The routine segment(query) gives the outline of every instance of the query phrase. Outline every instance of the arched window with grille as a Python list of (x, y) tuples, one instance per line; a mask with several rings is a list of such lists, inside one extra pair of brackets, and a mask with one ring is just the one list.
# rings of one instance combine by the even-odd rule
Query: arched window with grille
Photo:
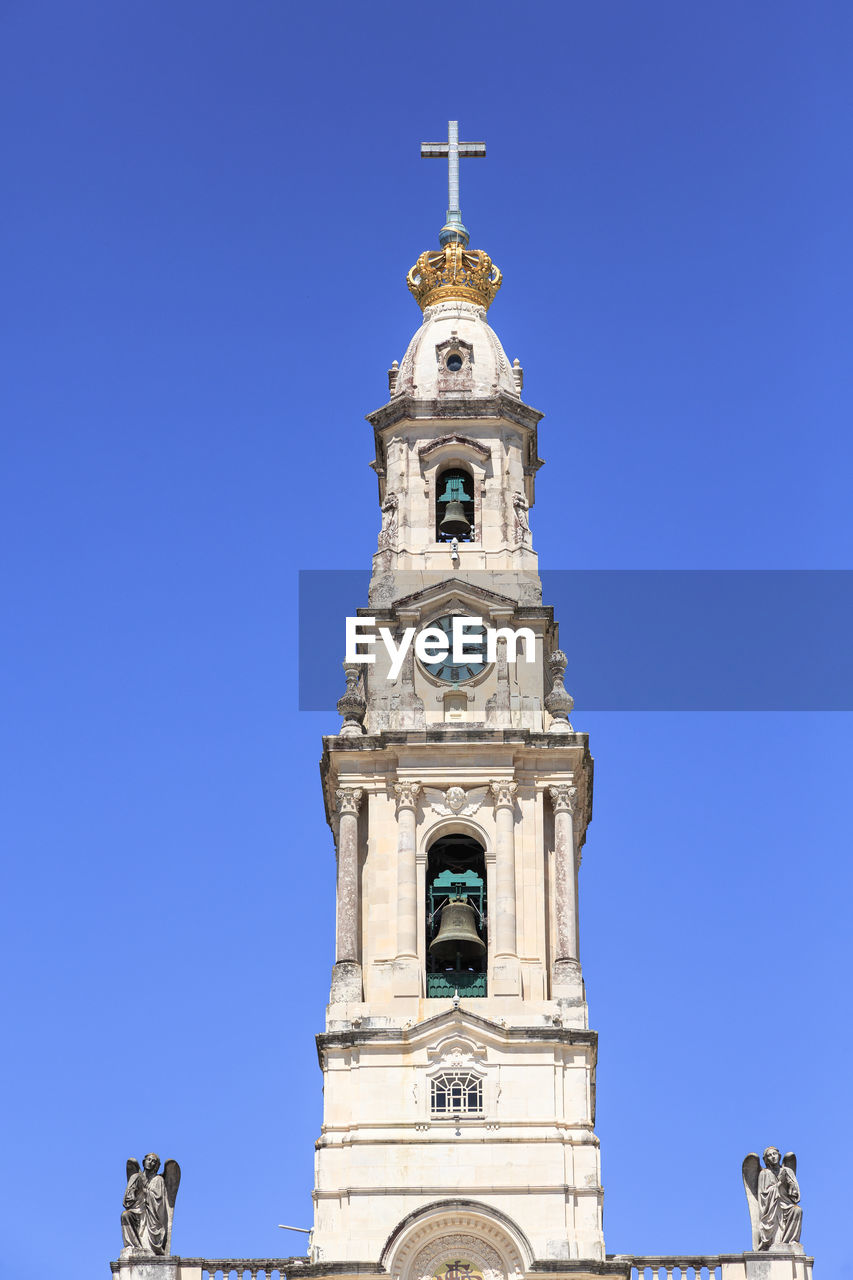
[(482, 1077), (471, 1071), (446, 1071), (434, 1077), (431, 1082), (431, 1113), (436, 1116), (478, 1115), (483, 1112), (483, 1084)]

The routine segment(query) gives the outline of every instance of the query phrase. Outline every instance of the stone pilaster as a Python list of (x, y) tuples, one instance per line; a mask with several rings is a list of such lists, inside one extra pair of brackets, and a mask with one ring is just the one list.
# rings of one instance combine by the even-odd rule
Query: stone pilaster
[(514, 812), (517, 783), (511, 780), (500, 780), (489, 783), (495, 807), (496, 840), (495, 847), (495, 902), (492, 914), (494, 928), (491, 994), (498, 996), (521, 996), (520, 967), (517, 952), (516, 893), (515, 871)]
[(336, 791), (335, 798), (338, 826), (336, 962), (333, 971), (330, 1001), (336, 1003), (359, 1001), (362, 997), (362, 980), (359, 943), (360, 910), (359, 893), (358, 842), (358, 815), (364, 791), (359, 787), (343, 787)]
[(554, 814), (555, 846), (554, 884), (556, 925), (555, 952), (552, 973), (552, 994), (554, 998), (583, 999), (583, 986), (578, 951), (577, 861), (574, 819), (578, 788), (565, 783), (549, 786), (549, 793)]
[(486, 702), (485, 708), (486, 724), (490, 727), (510, 727), (512, 723), (511, 702), (507, 657), (507, 646), (506, 641), (502, 636), (497, 642), (496, 665), (497, 690)]
[(394, 790), (397, 802), (397, 873), (398, 898), (397, 919), (397, 955), (394, 970), (394, 996), (419, 996), (421, 992), (420, 969), (418, 958), (418, 909), (416, 843), (416, 812), (421, 783), (405, 779), (394, 784)]

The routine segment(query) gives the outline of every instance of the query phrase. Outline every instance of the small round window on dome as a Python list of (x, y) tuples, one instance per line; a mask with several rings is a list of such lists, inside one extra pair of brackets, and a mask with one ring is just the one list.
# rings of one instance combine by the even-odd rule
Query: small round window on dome
[(462, 368), (463, 362), (462, 356), (458, 353), (454, 352), (447, 357), (446, 364), (447, 369), (452, 372), (457, 372)]

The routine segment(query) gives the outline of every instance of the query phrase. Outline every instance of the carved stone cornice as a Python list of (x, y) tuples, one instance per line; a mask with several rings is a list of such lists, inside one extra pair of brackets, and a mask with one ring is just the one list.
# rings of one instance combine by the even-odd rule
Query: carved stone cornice
[[(499, 391), (493, 395), (464, 399), (446, 396), (433, 399), (415, 397), (409, 394), (397, 395), (388, 403), (365, 417), (378, 432), (403, 421), (469, 419), (503, 419), (528, 430), (535, 430), (543, 414), (513, 396), (508, 392)], [(541, 464), (537, 458), (533, 463), (537, 468)]]
[(514, 798), (518, 789), (518, 783), (512, 780), (497, 780), (490, 782), (489, 786), (496, 809), (512, 807), (514, 803)]
[(398, 812), (402, 809), (415, 809), (421, 790), (421, 782), (409, 780), (394, 782), (394, 792), (396, 797)]
[(363, 787), (340, 787), (335, 792), (335, 806), (337, 815), (341, 816), (346, 814), (357, 816), (364, 794)]
[(575, 811), (575, 804), (578, 792), (578, 788), (568, 783), (549, 785), (548, 789), (554, 813), (567, 813), (572, 816)]

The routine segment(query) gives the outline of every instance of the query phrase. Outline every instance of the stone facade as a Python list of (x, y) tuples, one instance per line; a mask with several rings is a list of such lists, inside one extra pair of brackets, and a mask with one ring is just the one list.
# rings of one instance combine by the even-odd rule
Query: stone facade
[[(431, 1275), (448, 1250), (461, 1250), (485, 1278), (524, 1273), (536, 1260), (604, 1260), (600, 1163), (594, 1124), (597, 1039), (588, 1024), (578, 945), (578, 865), (591, 812), (592, 764), (586, 735), (572, 731), (559, 698), (558, 727), (545, 705), (554, 681), (550, 656), (559, 648), (552, 609), (544, 607), (527, 511), (534, 501), (539, 413), (522, 403), (519, 384), (481, 308), (459, 300), (429, 308), (396, 374), (390, 403), (373, 414), (382, 527), (365, 614), (395, 633), (461, 613), (496, 627), (529, 628), (535, 636), (535, 660), (508, 662), (505, 648), (467, 680), (450, 685), (412, 657), (390, 681), (390, 659), (380, 646), (365, 673), (364, 732), (324, 738), (321, 777), (338, 854), (337, 957), (325, 1029), (317, 1039), (324, 1080), (324, 1120), (316, 1154), (315, 1219), (310, 1255), (314, 1265), (375, 1261), (400, 1277)], [(427, 987), (429, 850), (448, 835), (466, 836), (484, 851), (487, 949), (484, 995), (431, 995)], [(438, 478), (449, 468), (460, 468), (470, 480), (473, 515), (471, 538), (451, 548), (436, 536)], [(463, 1114), (436, 1114), (432, 1083), (462, 1074), (479, 1101)], [(362, 796), (357, 812), (341, 813), (340, 796)], [(445, 370), (448, 351), (460, 353), (459, 379)]]

